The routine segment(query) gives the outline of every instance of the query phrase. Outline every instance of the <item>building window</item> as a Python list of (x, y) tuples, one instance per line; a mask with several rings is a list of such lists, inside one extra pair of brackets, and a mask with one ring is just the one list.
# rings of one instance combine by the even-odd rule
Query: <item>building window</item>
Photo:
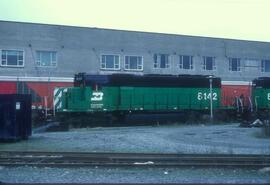
[(192, 70), (193, 68), (193, 56), (181, 55), (179, 57), (179, 68), (182, 69)]
[(119, 70), (120, 68), (120, 59), (119, 55), (102, 55), (101, 58), (101, 69), (108, 70)]
[(229, 71), (240, 71), (240, 58), (229, 58)]
[(170, 67), (169, 60), (169, 55), (167, 54), (155, 54), (154, 57), (154, 68), (168, 68)]
[(55, 67), (57, 65), (56, 52), (54, 51), (38, 51), (36, 52), (37, 56), (36, 63), (38, 66), (45, 67)]
[(131, 70), (142, 71), (143, 69), (143, 61), (142, 56), (125, 56), (125, 70)]
[(1, 62), (1, 66), (18, 67), (23, 67), (24, 65), (24, 60), (23, 51), (15, 50), (2, 50)]
[(203, 69), (206, 70), (216, 70), (215, 59), (214, 57), (205, 57), (207, 56), (203, 57)]
[(261, 71), (264, 72), (270, 72), (270, 60), (262, 60), (261, 63)]

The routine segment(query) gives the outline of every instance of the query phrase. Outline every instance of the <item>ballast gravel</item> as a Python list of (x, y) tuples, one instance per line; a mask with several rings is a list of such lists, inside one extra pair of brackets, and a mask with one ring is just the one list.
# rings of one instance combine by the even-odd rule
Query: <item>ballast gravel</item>
[(182, 125), (152, 126), (130, 127), (91, 128), (75, 129), (68, 132), (49, 132), (34, 134), (29, 140), (12, 143), (0, 143), (0, 150), (42, 151), (62, 151), (95, 152), (117, 152), (170, 153), (207, 153), (238, 154), (270, 154), (270, 138), (264, 137), (261, 134), (261, 128), (242, 128), (237, 125), (239, 124), (225, 124), (221, 125)]
[(2, 167), (0, 170), (0, 181), (7, 183), (80, 183), (151, 183), (226, 183), (243, 183), (241, 184), (250, 183), (270, 183), (270, 172), (263, 172), (259, 169), (233, 169), (229, 168), (225, 169), (215, 168), (211, 169), (197, 168), (144, 168), (103, 168), (98, 167), (88, 168), (46, 168), (26, 167), (8, 168)]
[[(68, 132), (51, 132), (34, 134), (29, 140), (12, 143), (0, 143), (0, 151), (10, 150), (29, 151), (57, 151), (90, 152), (107, 152), (170, 153), (201, 153), (244, 154), (270, 154), (270, 138), (263, 137), (260, 128), (241, 128), (236, 124), (208, 125), (178, 125), (127, 127), (93, 128), (75, 129)], [(25, 166), (21, 167), (8, 167), (0, 166), (0, 182), (17, 183), (86, 183), (190, 183), (255, 183), (270, 183), (270, 167), (260, 169), (214, 168), (153, 168), (149, 167), (117, 168), (92, 167), (86, 168), (41, 168)]]

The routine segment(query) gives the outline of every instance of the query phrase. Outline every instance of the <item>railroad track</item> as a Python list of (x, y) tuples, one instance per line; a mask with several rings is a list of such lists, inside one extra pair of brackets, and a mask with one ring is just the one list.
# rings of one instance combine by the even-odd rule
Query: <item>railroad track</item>
[(74, 167), (97, 166), (115, 166), (119, 167), (124, 166), (138, 166), (161, 167), (186, 167), (190, 166), (197, 167), (255, 167), (259, 168), (266, 167), (270, 167), (270, 155), (237, 155), (199, 154), (201, 155), (193, 154), (164, 154), (142, 153), (94, 153), (60, 152), (24, 152), (2, 151), (0, 154), (0, 166), (38, 166), (42, 167), (46, 166), (53, 167)]
[[(269, 183), (262, 183), (258, 182), (260, 183), (166, 183), (166, 185), (269, 185)], [(2, 183), (0, 182), (1, 185), (100, 185), (101, 183)], [(164, 185), (164, 183), (102, 183), (104, 185), (124, 185), (122, 184), (129, 185)]]

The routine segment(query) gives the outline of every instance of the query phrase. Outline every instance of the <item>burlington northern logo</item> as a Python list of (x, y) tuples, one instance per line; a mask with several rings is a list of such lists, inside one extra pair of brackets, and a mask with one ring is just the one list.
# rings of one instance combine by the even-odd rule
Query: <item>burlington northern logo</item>
[(102, 101), (103, 99), (103, 92), (93, 92), (92, 94), (91, 101)]

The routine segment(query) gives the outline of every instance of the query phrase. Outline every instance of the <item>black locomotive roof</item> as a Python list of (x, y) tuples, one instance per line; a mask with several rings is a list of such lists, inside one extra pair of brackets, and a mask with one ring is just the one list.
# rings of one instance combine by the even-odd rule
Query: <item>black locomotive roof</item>
[[(210, 83), (209, 80), (209, 76), (197, 75), (158, 75), (154, 74), (146, 75), (119, 74), (105, 75), (95, 75), (79, 73), (80, 74), (75, 75), (74, 84), (75, 86), (79, 86), (82, 84), (87, 86), (91, 86), (96, 84), (106, 86), (125, 86), (146, 87), (202, 87), (209, 87)], [(214, 88), (221, 88), (221, 78), (212, 77), (213, 81), (212, 84)]]
[(270, 77), (260, 77), (258, 78), (253, 80), (253, 84), (255, 87), (270, 88)]

